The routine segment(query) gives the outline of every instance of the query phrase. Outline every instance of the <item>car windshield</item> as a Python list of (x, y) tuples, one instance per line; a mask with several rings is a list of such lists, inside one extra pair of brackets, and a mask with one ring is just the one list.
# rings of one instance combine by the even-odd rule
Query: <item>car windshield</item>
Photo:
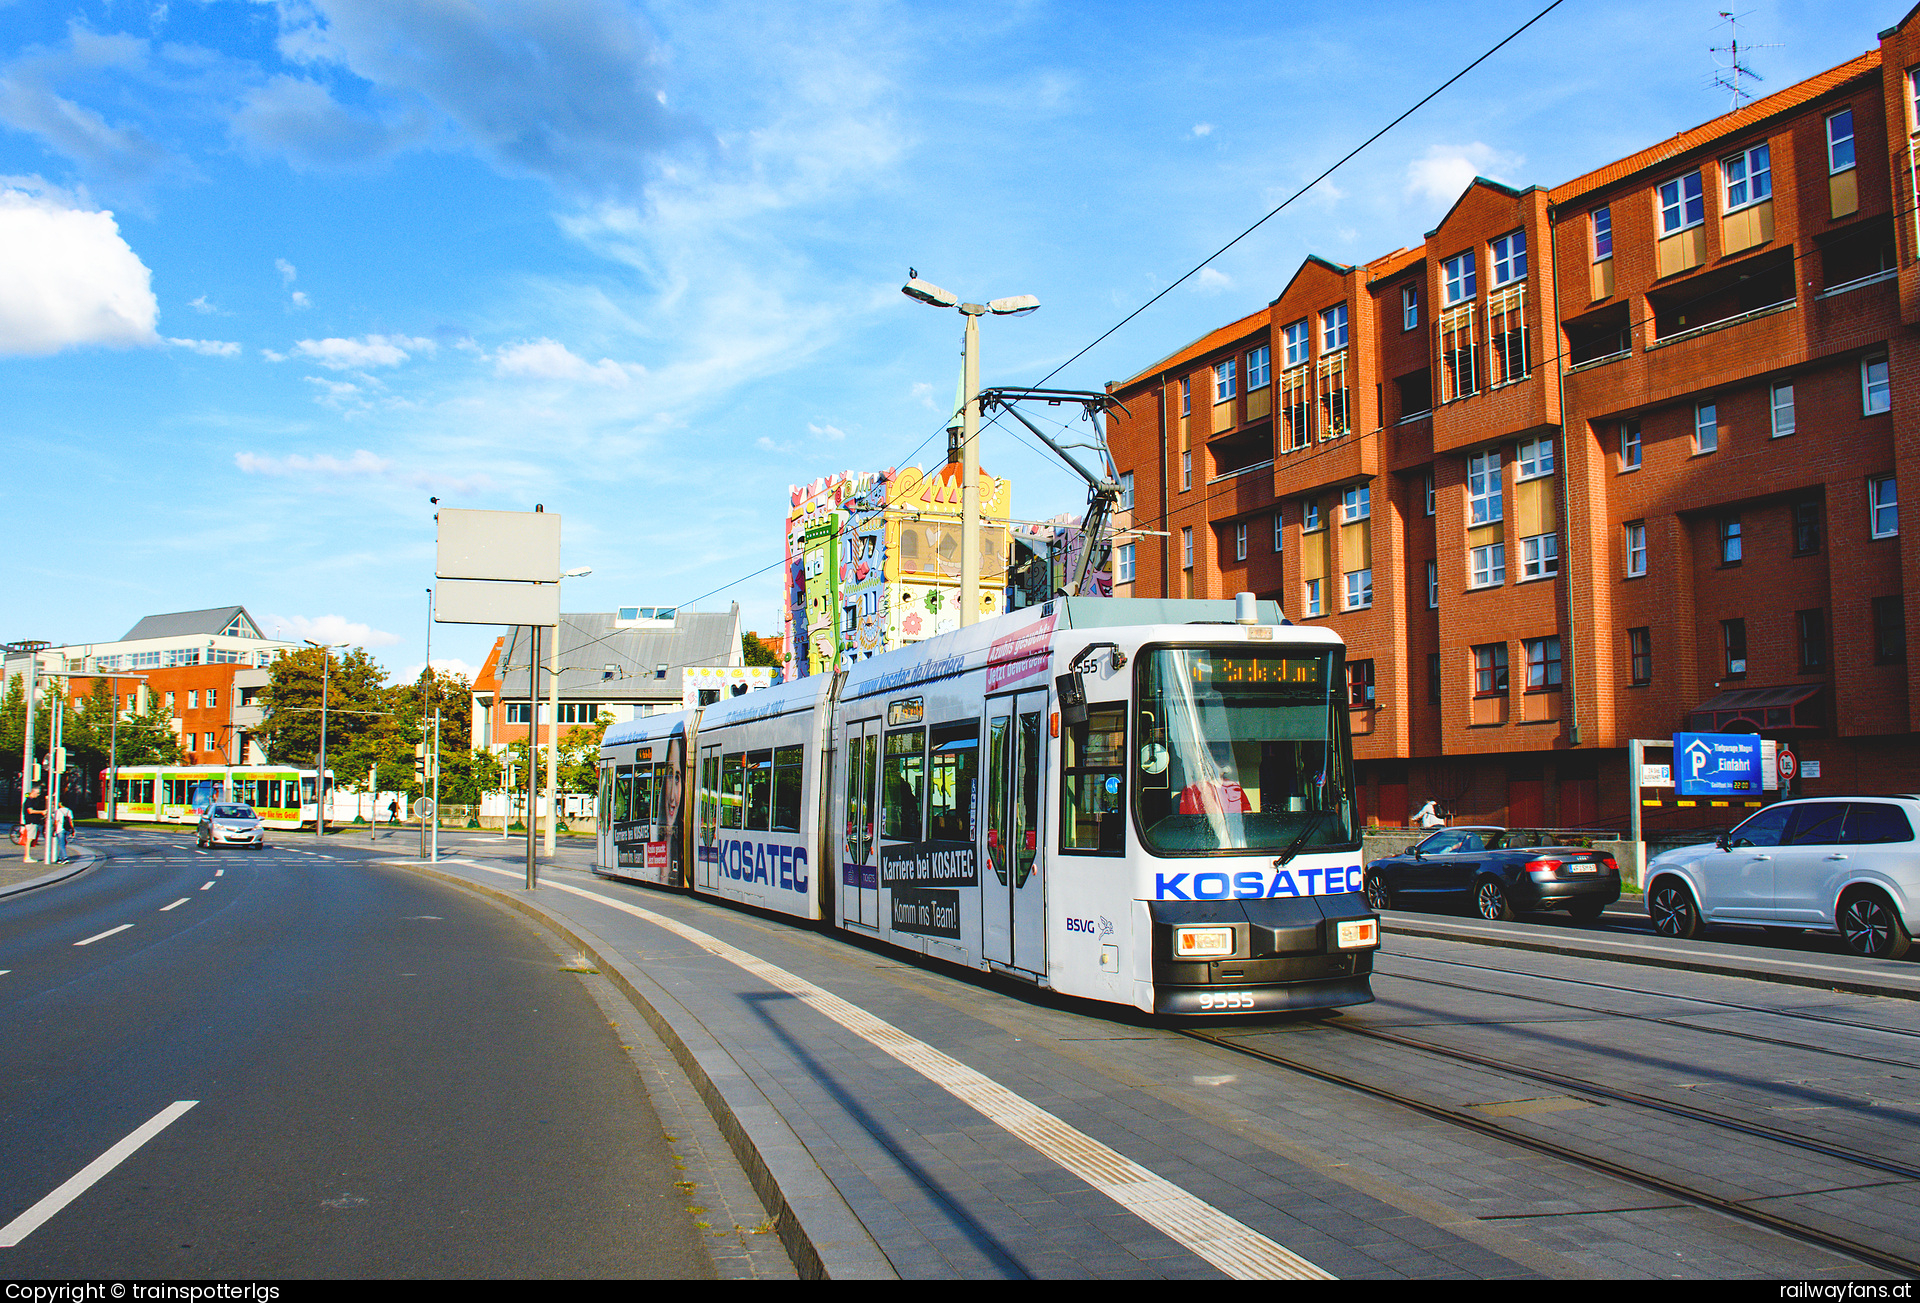
[(233, 804), (221, 804), (213, 807), (212, 812), (213, 817), (222, 818), (255, 818), (255, 812), (250, 806)]
[(1334, 686), (1343, 682), (1336, 651), (1305, 650), (1259, 652), (1180, 648), (1148, 652), (1140, 672), (1138, 743), (1134, 771), (1140, 829), (1149, 850), (1178, 853), (1287, 850), (1351, 844), (1354, 839), (1350, 779), (1341, 761), (1346, 709)]

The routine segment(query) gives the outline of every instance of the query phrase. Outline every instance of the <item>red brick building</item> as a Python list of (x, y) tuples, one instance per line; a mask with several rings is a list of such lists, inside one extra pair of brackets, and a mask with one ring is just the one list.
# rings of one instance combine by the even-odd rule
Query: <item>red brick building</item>
[[(1549, 190), (1476, 180), (1421, 243), (1353, 267), (1310, 257), (1266, 309), (1220, 328), (1110, 390), (1127, 405), (1109, 421), (1111, 452), (1133, 484), (1138, 537), (1135, 594), (1217, 597), (1248, 589), (1347, 639), (1351, 715), (1368, 816), (1391, 826), (1432, 798), (1457, 819), (1528, 825), (1625, 827), (1627, 742), (1687, 731), (1761, 732), (1821, 765), (1805, 793), (1920, 789), (1919, 683), (1906, 649), (1906, 594), (1920, 591), (1920, 547), (1898, 526), (1899, 485), (1920, 483), (1920, 308), (1920, 21), (1912, 14), (1860, 58)], [(1664, 807), (1645, 807), (1650, 828), (1730, 821), (1745, 810), (1676, 809), (1671, 791)]]

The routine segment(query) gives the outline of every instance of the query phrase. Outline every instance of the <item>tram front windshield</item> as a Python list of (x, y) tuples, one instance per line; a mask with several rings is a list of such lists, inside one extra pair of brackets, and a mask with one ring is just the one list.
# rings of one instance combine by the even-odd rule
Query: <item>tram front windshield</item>
[(1338, 651), (1247, 652), (1197, 648), (1152, 650), (1141, 670), (1134, 781), (1140, 829), (1148, 850), (1164, 855), (1309, 850), (1354, 842), (1344, 700), (1334, 686), (1340, 682)]

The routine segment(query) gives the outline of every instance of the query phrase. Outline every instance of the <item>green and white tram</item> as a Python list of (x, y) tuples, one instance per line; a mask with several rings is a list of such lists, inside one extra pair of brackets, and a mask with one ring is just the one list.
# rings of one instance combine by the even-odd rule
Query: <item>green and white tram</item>
[[(317, 819), (316, 770), (285, 766), (261, 765), (151, 765), (121, 767), (115, 780), (107, 770), (102, 773), (101, 791), (105, 793), (110, 779), (116, 782), (115, 803), (120, 821), (195, 824), (206, 808), (216, 801), (238, 801), (252, 806), (269, 828), (296, 829)], [(98, 805), (98, 818), (108, 818), (109, 805), (103, 798)], [(333, 772), (328, 770), (328, 786), (333, 786)]]

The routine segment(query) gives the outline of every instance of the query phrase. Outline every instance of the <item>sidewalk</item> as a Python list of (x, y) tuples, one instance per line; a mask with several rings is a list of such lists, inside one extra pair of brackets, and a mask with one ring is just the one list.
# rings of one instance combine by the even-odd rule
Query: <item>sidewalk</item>
[(91, 868), (98, 858), (96, 853), (81, 846), (77, 836), (68, 838), (68, 856), (65, 862), (50, 865), (39, 862), (40, 847), (36, 846), (34, 853), (36, 857), (33, 862), (23, 863), (17, 853), (19, 848), (8, 842), (4, 848), (15, 853), (0, 858), (0, 898), (65, 880)]

